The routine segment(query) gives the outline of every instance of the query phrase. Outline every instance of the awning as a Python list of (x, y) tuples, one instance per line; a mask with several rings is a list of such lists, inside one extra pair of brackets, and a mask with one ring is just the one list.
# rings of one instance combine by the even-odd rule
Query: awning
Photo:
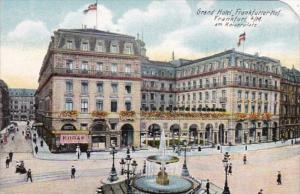
[(52, 130), (54, 131), (50, 131), (54, 134), (61, 135), (59, 134), (71, 135), (84, 134), (88, 135), (89, 133), (89, 131), (85, 130), (68, 131), (56, 130)]

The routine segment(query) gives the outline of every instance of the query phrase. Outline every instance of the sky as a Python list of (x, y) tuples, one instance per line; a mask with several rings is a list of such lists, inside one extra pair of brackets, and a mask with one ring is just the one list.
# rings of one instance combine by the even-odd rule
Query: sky
[[(98, 0), (98, 15), (94, 10), (85, 15), (82, 11), (97, 0), (0, 0), (0, 37), (1, 41), (0, 50), (0, 78), (6, 82), (9, 87), (36, 88), (38, 84), (39, 71), (51, 37), (54, 31), (60, 28), (82, 28), (82, 24), (92, 29), (96, 24), (96, 15), (98, 20), (97, 29), (137, 36), (137, 33), (142, 34), (147, 50), (147, 56), (151, 59), (156, 60), (167, 61), (171, 59), (173, 50), (176, 58), (196, 59), (234, 48), (242, 52), (242, 47), (237, 47), (238, 36), (245, 31), (246, 39), (244, 46), (244, 52), (252, 54), (257, 53), (262, 56), (266, 56), (280, 60), (283, 66), (294, 67), (300, 70), (300, 23), (296, 11), (299, 15), (299, 1), (292, 1), (293, 9), (285, 3), (278, 1), (254, 1), (180, 0), (102, 0)], [(233, 14), (236, 9), (269, 11), (273, 10), (280, 11), (278, 16), (263, 16), (261, 20), (256, 27), (215, 27), (215, 15), (197, 15), (198, 8), (204, 11), (233, 10)]]

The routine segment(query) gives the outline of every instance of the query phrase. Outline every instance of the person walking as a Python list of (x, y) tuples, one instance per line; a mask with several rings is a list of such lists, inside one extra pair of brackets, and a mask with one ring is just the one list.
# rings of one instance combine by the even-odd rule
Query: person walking
[(9, 153), (9, 158), (10, 162), (12, 162), (13, 156), (13, 152), (11, 150)]
[(32, 179), (32, 176), (31, 169), (28, 169), (27, 174), (27, 183), (30, 178), (31, 183), (32, 181), (33, 183)]
[(6, 168), (10, 168), (9, 167), (10, 160), (8, 156), (5, 162), (6, 164)]
[(75, 175), (76, 171), (75, 167), (72, 165), (71, 170), (71, 179), (75, 179)]
[(229, 166), (228, 172), (231, 176), (232, 174), (232, 163), (230, 163)]
[(282, 176), (280, 171), (278, 171), (277, 178), (277, 184), (280, 185), (282, 184)]
[(209, 194), (210, 192), (209, 193), (210, 185), (209, 179), (207, 179), (206, 188), (206, 193)]
[(243, 161), (244, 165), (245, 165), (247, 161), (247, 157), (246, 154), (244, 154), (243, 159)]
[(90, 151), (88, 150), (86, 151), (87, 159), (90, 159)]
[(259, 189), (261, 190), (257, 193), (259, 194), (263, 194), (263, 189)]
[(35, 148), (35, 152), (37, 155), (38, 151), (38, 146), (36, 144)]
[(247, 152), (247, 145), (245, 145), (245, 149)]
[(11, 139), (12, 139), (13, 142), (14, 140), (14, 134)]
[(76, 155), (79, 160), (80, 158), (80, 148), (78, 144), (76, 150)]
[(43, 140), (40, 141), (40, 146), (43, 147)]
[(135, 148), (133, 144), (132, 147), (132, 152), (135, 152)]

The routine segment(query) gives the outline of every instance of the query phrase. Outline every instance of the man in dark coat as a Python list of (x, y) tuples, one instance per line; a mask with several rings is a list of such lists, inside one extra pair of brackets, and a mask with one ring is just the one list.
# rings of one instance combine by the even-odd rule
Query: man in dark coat
[(5, 162), (6, 164), (6, 168), (10, 168), (9, 167), (10, 160), (8, 156)]
[(32, 179), (31, 169), (28, 169), (27, 174), (27, 183), (29, 178), (31, 182), (33, 182)]
[(37, 155), (38, 151), (38, 146), (36, 144), (35, 148), (35, 152)]
[(247, 161), (247, 158), (246, 153), (243, 157), (243, 161), (245, 165)]
[(209, 194), (210, 192), (209, 193), (210, 185), (209, 179), (207, 179), (206, 188), (206, 193)]
[(282, 178), (281, 173), (282, 172), (278, 171), (277, 178), (277, 184), (280, 185), (282, 184)]
[(228, 174), (232, 175), (232, 164), (230, 163), (229, 165)]
[(75, 176), (76, 170), (74, 166), (72, 166), (71, 171), (71, 179), (75, 179)]
[(11, 150), (9, 153), (9, 157), (11, 163), (12, 162), (13, 154)]
[(87, 159), (91, 158), (90, 157), (90, 151), (88, 150), (86, 151)]

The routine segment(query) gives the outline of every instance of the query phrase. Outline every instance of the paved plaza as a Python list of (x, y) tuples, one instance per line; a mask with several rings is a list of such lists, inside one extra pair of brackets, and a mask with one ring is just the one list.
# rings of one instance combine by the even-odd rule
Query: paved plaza
[[(10, 137), (8, 143), (1, 148), (0, 181), (0, 194), (9, 194), (28, 193), (35, 194), (45, 193), (54, 194), (95, 193), (96, 188), (101, 185), (101, 181), (107, 177), (112, 164), (111, 155), (107, 152), (93, 154), (90, 160), (86, 159), (85, 152), (80, 160), (76, 160), (75, 154), (49, 154), (46, 149), (38, 153), (38, 155), (33, 155), (32, 149), (32, 142), (23, 137), (21, 131), (25, 128), (25, 124), (19, 126), (20, 131), (16, 133), (14, 142), (12, 142)], [(223, 155), (224, 151), (230, 151), (233, 168), (233, 174), (228, 178), (231, 193), (236, 194), (248, 194), (256, 193), (262, 188), (266, 194), (281, 194), (288, 193), (295, 194), (300, 192), (300, 187), (298, 183), (300, 182), (300, 145), (292, 145), (288, 141), (284, 143), (278, 142), (276, 143), (248, 145), (246, 152), (243, 146), (222, 147), (223, 154), (215, 148), (211, 148), (203, 149), (200, 153), (196, 151), (189, 152), (187, 160), (190, 174), (197, 179), (208, 179), (222, 188), (224, 184), (224, 171), (222, 163)], [(24, 160), (26, 169), (31, 168), (33, 176), (33, 183), (26, 182), (26, 175), (15, 174), (15, 166), (17, 160)], [(136, 159), (138, 163), (138, 171), (142, 170), (144, 157), (158, 151), (153, 150), (149, 151), (138, 151), (132, 154), (132, 157)], [(171, 174), (180, 174), (183, 160), (180, 155), (180, 162), (175, 164), (169, 165), (167, 171)], [(14, 151), (13, 161), (8, 169), (5, 166), (5, 159), (9, 151)], [(279, 186), (276, 183), (277, 170), (282, 172), (283, 184)], [(70, 169), (73, 164), (77, 170), (75, 181), (70, 179)], [(117, 153), (117, 171), (120, 172), (119, 158), (125, 157), (125, 151)], [(149, 164), (147, 168), (149, 174), (154, 173), (158, 170), (158, 166)], [(244, 154), (247, 154), (248, 162), (245, 166), (242, 160)], [(61, 156), (64, 160), (57, 160)], [(44, 158), (40, 158), (44, 154)], [(171, 150), (170, 153), (174, 154)]]

